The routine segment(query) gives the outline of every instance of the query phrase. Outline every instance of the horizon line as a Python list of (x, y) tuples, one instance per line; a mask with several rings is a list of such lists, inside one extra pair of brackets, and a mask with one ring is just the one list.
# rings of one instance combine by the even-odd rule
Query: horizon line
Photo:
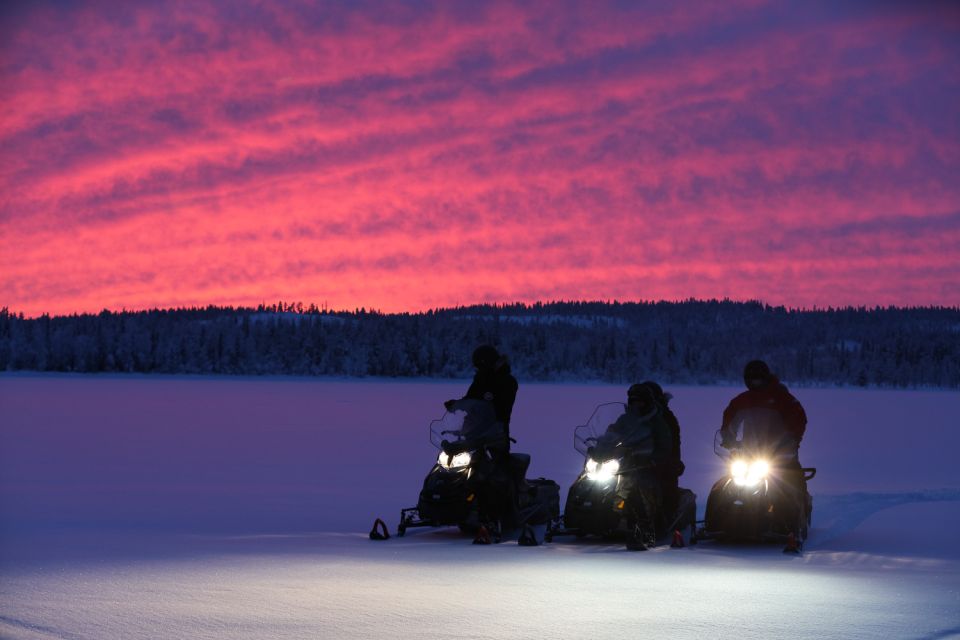
[(771, 309), (781, 309), (790, 313), (844, 311), (890, 311), (929, 310), (960, 311), (960, 305), (942, 304), (912, 305), (828, 305), (796, 306), (768, 303), (758, 298), (739, 299), (729, 298), (700, 298), (691, 297), (682, 299), (555, 299), (528, 301), (518, 301), (476, 302), (418, 309), (386, 311), (375, 307), (357, 306), (350, 308), (334, 308), (325, 303), (278, 300), (272, 303), (262, 301), (257, 305), (208, 304), (204, 305), (158, 306), (112, 309), (105, 307), (99, 310), (77, 310), (67, 313), (52, 314), (48, 312), (30, 315), (6, 305), (0, 307), (0, 314), (30, 320), (45, 318), (62, 318), (92, 316), (107, 314), (114, 315), (165, 312), (219, 310), (285, 313), (304, 315), (368, 314), (389, 316), (406, 315), (421, 315), (487, 307), (495, 309), (519, 308), (532, 309), (541, 306), (569, 304), (635, 305), (639, 306), (697, 304), (723, 304), (756, 305)]

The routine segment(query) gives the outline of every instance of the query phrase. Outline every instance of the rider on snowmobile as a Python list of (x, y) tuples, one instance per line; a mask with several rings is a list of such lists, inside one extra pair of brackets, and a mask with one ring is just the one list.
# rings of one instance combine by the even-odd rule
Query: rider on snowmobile
[[(513, 515), (517, 486), (523, 482), (523, 473), (511, 463), (509, 423), (518, 388), (518, 381), (512, 376), (507, 358), (490, 345), (481, 345), (474, 350), (472, 358), (476, 373), (466, 394), (462, 399), (483, 400), (492, 403), (498, 426), (502, 426), (503, 438), (496, 444), (487, 445), (486, 449), (490, 454), (489, 464), (479, 466), (477, 472), (484, 480), (481, 501), (484, 505), (485, 517), (489, 519), (510, 519)], [(443, 403), (449, 412), (455, 410), (459, 401), (453, 398)]]
[(795, 552), (807, 535), (812, 507), (812, 497), (807, 489), (807, 481), (815, 476), (816, 468), (802, 468), (798, 459), (799, 444), (805, 432), (807, 419), (803, 407), (761, 360), (753, 360), (744, 367), (744, 380), (747, 390), (736, 396), (724, 410), (722, 425), (715, 440), (715, 451), (722, 458), (730, 460), (729, 473), (714, 484), (708, 499), (702, 533), (726, 539), (778, 539), (787, 541), (786, 551)]
[(638, 445), (652, 437), (654, 444), (652, 460), (658, 462), (666, 461), (670, 457), (671, 443), (670, 427), (667, 422), (662, 408), (655, 398), (653, 390), (645, 383), (631, 385), (628, 391), (628, 400), (625, 412), (612, 424), (607, 427), (607, 434), (617, 434), (625, 446)]
[[(508, 437), (510, 420), (518, 389), (518, 382), (512, 375), (507, 357), (500, 354), (492, 345), (481, 345), (473, 351), (472, 360), (477, 372), (463, 399), (470, 398), (492, 402), (498, 420), (502, 423)], [(457, 400), (451, 399), (443, 404), (449, 410)]]
[(634, 449), (629, 466), (635, 470), (631, 474), (627, 508), (631, 514), (633, 539), (628, 540), (628, 547), (637, 546), (642, 548), (655, 544), (657, 520), (662, 515), (663, 497), (659, 471), (670, 464), (672, 444), (671, 430), (662, 407), (657, 401), (651, 388), (645, 384), (633, 384), (628, 391), (628, 400), (625, 412), (609, 427), (601, 441), (612, 437), (620, 440), (618, 445)]
[(744, 371), (744, 381), (747, 389), (732, 400), (724, 411), (721, 429), (722, 446), (729, 449), (736, 440), (734, 419), (742, 411), (754, 409), (771, 409), (779, 415), (784, 429), (793, 438), (792, 447), (793, 460), (790, 466), (799, 469), (800, 465), (797, 456), (800, 442), (805, 432), (807, 420), (805, 412), (801, 404), (788, 390), (770, 370), (768, 366), (763, 360), (753, 360), (746, 364)]
[(649, 380), (641, 384), (650, 389), (670, 430), (671, 438), (671, 447), (669, 459), (664, 463), (657, 466), (657, 473), (663, 495), (663, 508), (665, 513), (674, 513), (679, 499), (679, 477), (686, 471), (681, 455), (681, 438), (679, 421), (669, 406), (672, 395), (664, 392), (661, 386), (656, 382)]

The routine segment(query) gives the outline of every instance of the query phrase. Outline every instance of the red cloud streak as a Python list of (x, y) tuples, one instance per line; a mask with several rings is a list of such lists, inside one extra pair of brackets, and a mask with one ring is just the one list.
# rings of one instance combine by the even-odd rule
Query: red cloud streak
[(787, 3), (741, 2), (655, 10), (589, 3), (577, 6), (452, 3), (425, 6), (386, 2), (361, 6), (193, 2), (122, 6), (42, 4), (8, 10), (0, 34), (0, 304), (30, 314), (296, 300), (397, 311), (480, 302), (549, 299), (757, 298), (788, 306), (960, 304), (960, 16), (950, 5), (934, 3)]

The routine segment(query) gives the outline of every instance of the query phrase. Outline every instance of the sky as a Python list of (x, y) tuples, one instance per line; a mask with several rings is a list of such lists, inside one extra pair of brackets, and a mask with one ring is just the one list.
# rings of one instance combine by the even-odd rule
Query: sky
[(862, 305), (960, 305), (960, 4), (925, 0), (650, 2), (191, 2), (12, 2), (0, 8), (0, 305), (31, 315), (198, 305), (253, 305), (280, 300), (399, 312), (482, 302), (594, 299), (608, 300), (754, 299), (795, 307)]

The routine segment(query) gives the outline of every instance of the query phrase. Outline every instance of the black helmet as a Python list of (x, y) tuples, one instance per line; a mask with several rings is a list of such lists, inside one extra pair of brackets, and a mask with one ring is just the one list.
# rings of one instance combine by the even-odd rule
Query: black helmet
[(746, 364), (744, 371), (744, 382), (748, 389), (753, 390), (758, 390), (763, 388), (770, 383), (772, 376), (771, 372), (767, 364), (761, 360), (753, 360)]
[(492, 370), (501, 356), (494, 346), (488, 345), (481, 345), (475, 349), (472, 356), (473, 366), (479, 370)]
[(667, 404), (669, 399), (662, 388), (656, 381), (648, 380), (640, 384), (647, 387), (652, 393), (654, 399), (663, 404)]
[(650, 388), (645, 384), (640, 384), (634, 384), (629, 388), (627, 393), (628, 399), (628, 405), (637, 406), (643, 414), (651, 409), (654, 403), (654, 395)]

